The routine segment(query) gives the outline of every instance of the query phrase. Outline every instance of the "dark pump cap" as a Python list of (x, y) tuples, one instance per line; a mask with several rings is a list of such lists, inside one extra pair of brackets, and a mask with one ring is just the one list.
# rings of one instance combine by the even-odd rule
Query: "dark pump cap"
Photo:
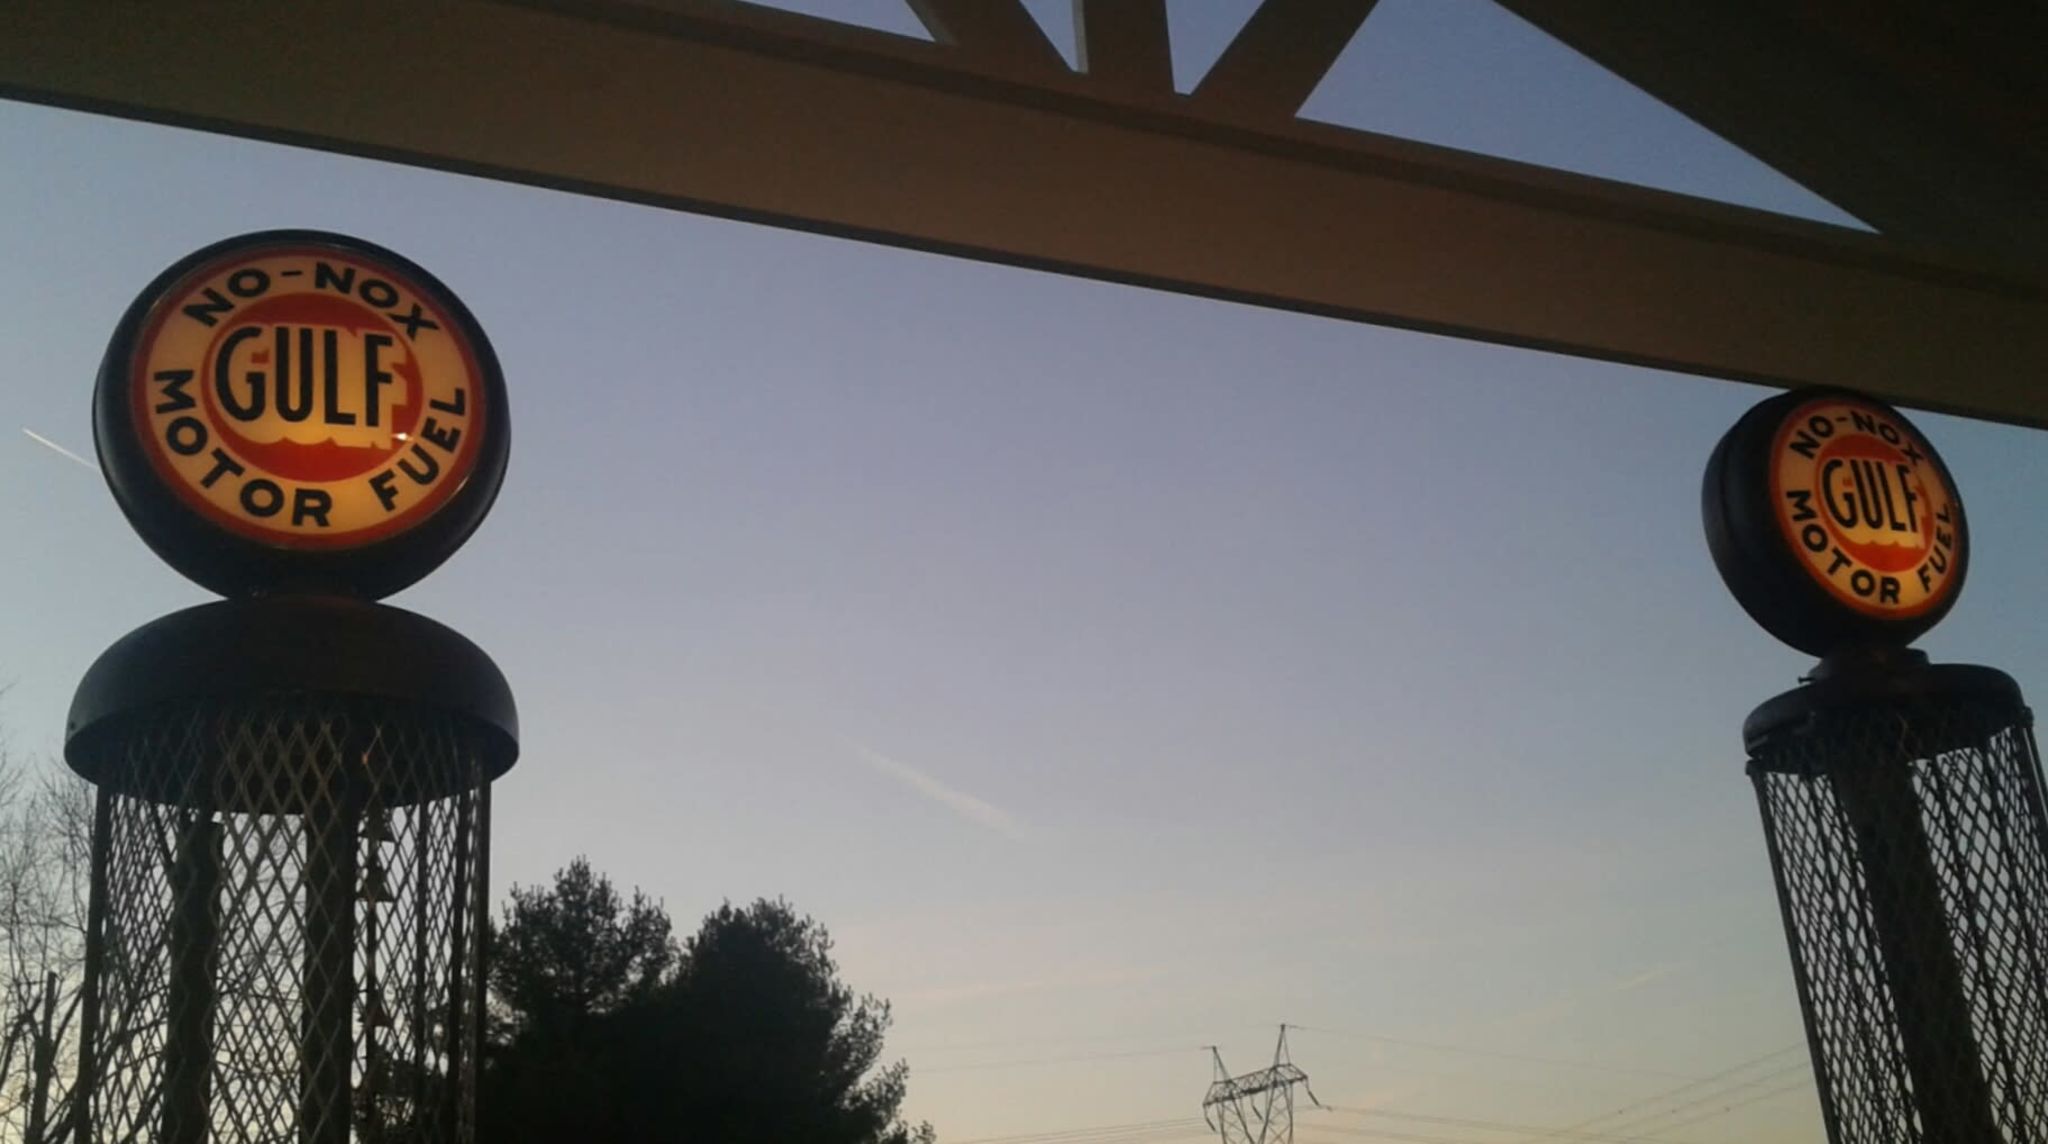
[[(1885, 759), (1929, 758), (1959, 749), (1982, 749), (1990, 737), (2027, 724), (2031, 718), (2017, 683), (2001, 670), (1970, 664), (1930, 664), (1924, 654), (1911, 648), (1851, 654), (1824, 661), (1806, 682), (1757, 706), (1745, 720), (1742, 735), (1754, 769), (1786, 771), (1816, 762), (1816, 752), (1797, 749), (1802, 739), (1817, 736), (1834, 748), (1833, 755), (1866, 767)], [(1843, 742), (1840, 729), (1828, 730), (1830, 725), (1883, 725), (1874, 742), (1853, 738)], [(1904, 718), (1904, 713), (1940, 709), (1942, 716)]]
[(1787, 644), (1817, 656), (1855, 648), (1903, 647), (1939, 622), (1958, 599), (1969, 566), (1969, 533), (1960, 496), (1938, 453), (1906, 418), (1883, 402), (1840, 389), (1802, 389), (1770, 398), (1748, 411), (1719, 442), (1707, 464), (1701, 495), (1707, 543), (1724, 582), (1756, 623)]
[(169, 710), (200, 708), (206, 704), (308, 696), (376, 701), (389, 710), (426, 709), (457, 717), (477, 735), (485, 780), (499, 778), (518, 758), (518, 715), (508, 682), (486, 653), (459, 633), (428, 618), (392, 607), (342, 599), (286, 598), (223, 601), (178, 611), (136, 629), (113, 644), (90, 666), (75, 695), (68, 720), (65, 755), (72, 768), (96, 784), (120, 786), (125, 744), (134, 729)]
[(464, 543), (488, 513), (502, 482), (509, 451), (509, 417), (500, 366), (479, 324), (453, 293), (423, 269), (390, 251), (357, 239), (316, 231), (284, 230), (243, 235), (202, 249), (165, 270), (126, 310), (107, 348), (94, 393), (95, 444), (110, 489), (136, 531), (163, 560), (204, 587), (231, 597), (291, 592), (377, 599), (400, 590), (432, 571)]

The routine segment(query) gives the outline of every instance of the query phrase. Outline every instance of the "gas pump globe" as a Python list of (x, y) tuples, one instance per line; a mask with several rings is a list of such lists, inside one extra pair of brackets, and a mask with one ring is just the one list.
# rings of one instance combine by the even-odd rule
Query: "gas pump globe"
[(138, 533), (169, 565), (227, 598), (156, 619), (119, 640), (91, 666), (73, 699), (66, 760), (97, 787), (76, 1139), (197, 1144), (206, 1141), (471, 1141), (483, 1002), (491, 785), (518, 757), (516, 708), (506, 680), (484, 651), (440, 623), (375, 602), (428, 574), (480, 525), (503, 478), (509, 435), (503, 379), (481, 328), (448, 290), (416, 266), (369, 243), (316, 232), (263, 232), (208, 247), (170, 268), (139, 297), (118, 326), (95, 389), (95, 443), (113, 493)]

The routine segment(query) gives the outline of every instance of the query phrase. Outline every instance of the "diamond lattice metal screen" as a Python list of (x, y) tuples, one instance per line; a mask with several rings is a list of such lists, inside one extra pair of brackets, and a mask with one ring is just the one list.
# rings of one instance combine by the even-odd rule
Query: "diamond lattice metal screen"
[(91, 1088), (78, 1138), (105, 1144), (420, 1144), (472, 1141), (488, 833), (488, 788), (472, 723), (420, 705), (318, 696), (269, 696), (234, 702), (186, 703), (151, 712), (125, 727), (99, 769), (119, 779), (101, 785), (95, 841), (93, 943), (89, 952), (85, 1076)]
[(2048, 821), (2030, 715), (2008, 677), (1980, 668), (1935, 668), (1908, 686), (1844, 689), (1815, 685), (1773, 700), (1752, 717), (1750, 770), (1759, 800), (1830, 1137), (1839, 1144), (2048, 1142)]

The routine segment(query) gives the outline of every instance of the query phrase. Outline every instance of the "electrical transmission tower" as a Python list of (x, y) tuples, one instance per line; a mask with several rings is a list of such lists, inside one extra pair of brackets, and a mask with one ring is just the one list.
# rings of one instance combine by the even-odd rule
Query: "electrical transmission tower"
[(1287, 1026), (1281, 1025), (1272, 1066), (1240, 1076), (1230, 1076), (1216, 1047), (1210, 1046), (1214, 1061), (1215, 1077), (1202, 1103), (1205, 1119), (1211, 1129), (1217, 1131), (1223, 1144), (1292, 1144), (1294, 1123), (1294, 1087), (1299, 1084), (1313, 1105), (1322, 1108), (1310, 1088), (1307, 1075), (1288, 1058)]

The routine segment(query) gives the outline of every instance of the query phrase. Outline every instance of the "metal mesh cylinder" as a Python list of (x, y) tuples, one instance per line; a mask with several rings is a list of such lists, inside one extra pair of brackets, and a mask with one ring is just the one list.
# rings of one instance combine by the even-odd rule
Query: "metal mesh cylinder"
[(1904, 668), (1824, 677), (1759, 707), (1744, 730), (1828, 1131), (1835, 1144), (1972, 1144), (2048, 1142), (2048, 822), (2031, 719), (2012, 680), (1993, 670), (1953, 665), (1929, 668), (1923, 662)]
[(472, 1140), (488, 824), (485, 748), (468, 720), (414, 704), (361, 697), (262, 696), (167, 706), (125, 726), (99, 796), (94, 858), (94, 938), (89, 954), (85, 1126), (80, 1138), (101, 1142), (340, 1144), (351, 1141), (415, 1144)]

